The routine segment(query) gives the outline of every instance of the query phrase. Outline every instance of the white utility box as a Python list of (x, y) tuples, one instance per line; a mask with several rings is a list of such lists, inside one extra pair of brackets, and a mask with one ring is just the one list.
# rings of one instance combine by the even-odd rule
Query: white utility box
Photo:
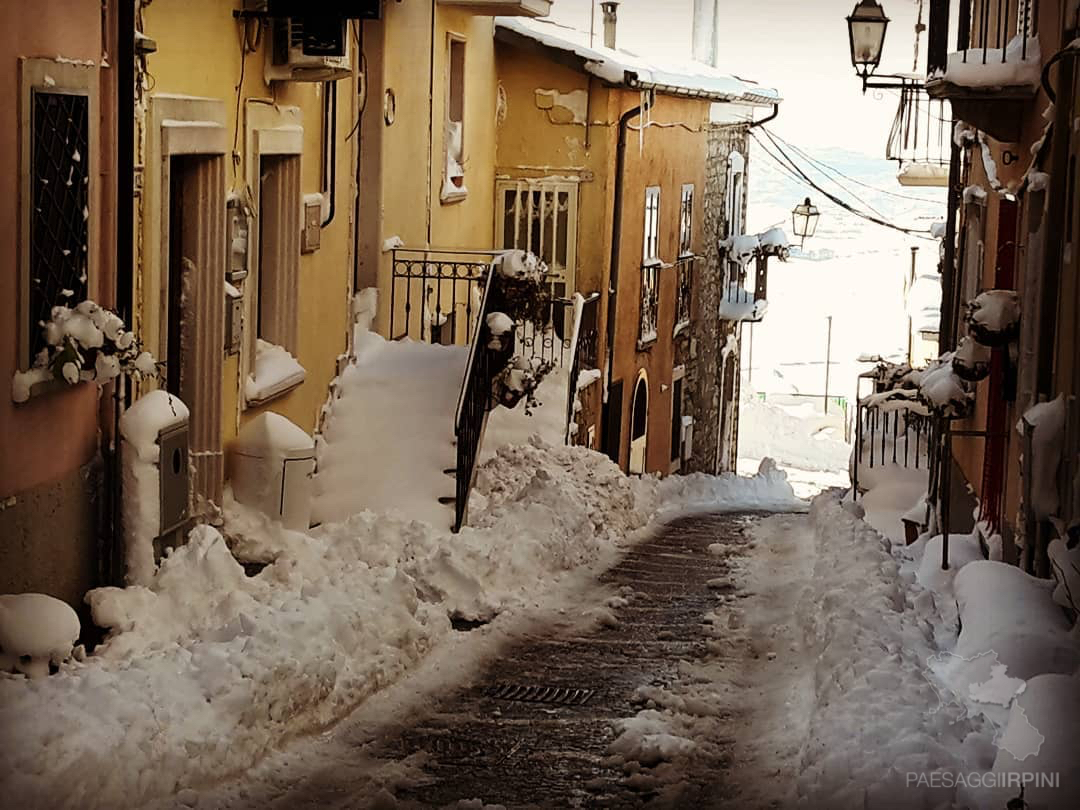
[(260, 415), (246, 425), (230, 447), (233, 494), (237, 501), (254, 508), (281, 522), (288, 529), (303, 531), (309, 529), (313, 492), (313, 476), (315, 460), (314, 440), (298, 426), (279, 414), (268, 412)]

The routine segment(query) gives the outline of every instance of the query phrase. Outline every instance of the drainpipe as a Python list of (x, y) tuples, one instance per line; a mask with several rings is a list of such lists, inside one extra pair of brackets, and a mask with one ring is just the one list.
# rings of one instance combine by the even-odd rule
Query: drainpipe
[[(605, 439), (608, 432), (608, 419), (622, 416), (609, 414), (606, 393), (610, 387), (613, 371), (614, 340), (619, 268), (622, 215), (623, 203), (622, 204), (627, 138), (630, 121), (652, 105), (653, 93), (650, 91), (646, 104), (634, 107), (622, 114), (619, 120), (614, 177), (614, 194), (609, 276), (609, 291), (606, 326), (607, 360), (603, 421)], [(616, 456), (614, 460), (618, 463), (618, 448), (614, 448)]]
[(323, 191), (324, 201), (328, 196), (328, 201), (326, 218), (321, 222), (321, 228), (327, 227), (333, 220), (335, 215), (336, 185), (336, 160), (337, 156), (336, 139), (337, 104), (337, 81), (329, 81), (324, 83), (324, 124), (323, 131), (324, 137), (323, 152), (324, 166)]
[[(116, 241), (115, 306), (118, 314), (130, 328), (134, 328), (133, 309), (134, 265), (133, 231), (134, 225), (134, 174), (135, 152), (134, 134), (135, 112), (135, 3), (122, 1), (116, 4), (117, 35), (115, 68), (116, 84), (116, 166), (115, 237)], [(121, 585), (124, 572), (123, 555), (124, 547), (120, 514), (123, 492), (120, 454), (119, 423), (125, 400), (131, 394), (124, 375), (113, 382), (111, 447), (106, 457), (105, 478), (108, 518), (107, 548), (100, 548), (99, 577), (102, 585)]]
[(748, 129), (753, 129), (771, 121), (778, 117), (779, 111), (779, 103), (774, 103), (772, 111), (769, 115), (759, 120), (750, 122)]

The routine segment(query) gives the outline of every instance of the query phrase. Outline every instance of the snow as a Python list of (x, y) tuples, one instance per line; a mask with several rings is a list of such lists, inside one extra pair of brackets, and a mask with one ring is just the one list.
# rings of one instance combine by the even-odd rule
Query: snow
[(1040, 83), (1042, 61), (1038, 37), (1026, 37), (1026, 54), (1024, 50), (1025, 39), (1021, 33), (1010, 40), (1003, 52), (1001, 48), (977, 48), (948, 54), (944, 80), (963, 87), (998, 88), (1025, 86), (1036, 90)]
[(390, 252), (398, 248), (402, 248), (406, 245), (399, 235), (393, 235), (384, 240), (382, 244), (382, 252)]
[(946, 165), (922, 163), (905, 163), (898, 172), (897, 178), (901, 185), (946, 185), (950, 168)]
[(1064, 393), (1049, 402), (1038, 403), (1027, 410), (1015, 427), (1022, 436), (1025, 432), (1025, 422), (1032, 427), (1031, 444), (1031, 466), (1033, 479), (1030, 483), (1031, 507), (1036, 519), (1045, 520), (1058, 514), (1059, 502), (1057, 481), (1064, 440), (1066, 409)]
[(962, 194), (962, 199), (965, 204), (976, 202), (985, 202), (987, 195), (986, 191), (981, 185), (973, 184), (964, 188)]
[(1001, 342), (998, 336), (1008, 336), (1014, 332), (1019, 322), (1021, 315), (1019, 297), (1015, 290), (994, 290), (983, 291), (968, 304), (968, 320), (974, 330), (974, 337), (986, 344), (988, 339), (995, 341), (987, 345), (996, 345)]
[(258, 338), (253, 373), (246, 379), (244, 387), (245, 398), (249, 404), (260, 404), (302, 383), (306, 376), (306, 371), (287, 349)]
[(1031, 192), (1046, 191), (1049, 187), (1050, 179), (1050, 175), (1045, 172), (1032, 170), (1027, 173), (1026, 177), (1027, 189)]
[(233, 493), (237, 501), (263, 511), (272, 518), (281, 520), (287, 529), (306, 530), (310, 522), (312, 492), (311, 471), (314, 464), (314, 441), (306, 432), (285, 417), (272, 412), (264, 412), (247, 423), (230, 446), (231, 481)]
[(366, 509), (406, 516), (442, 527), (448, 527), (453, 518), (452, 507), (438, 503), (438, 498), (454, 494), (454, 479), (442, 471), (456, 467), (453, 418), (467, 356), (467, 347), (434, 345), (407, 341), (390, 342), (375, 333), (357, 328), (354, 340), (354, 356), (338, 379), (323, 429), (316, 442), (317, 467), (312, 518), (316, 523), (338, 521)]
[(984, 379), (988, 374), (991, 357), (990, 348), (979, 343), (969, 335), (960, 339), (952, 359), (953, 369), (964, 379), (971, 381)]
[(737, 78), (702, 63), (670, 63), (653, 61), (624, 50), (614, 50), (598, 45), (589, 46), (589, 34), (548, 21), (521, 17), (496, 17), (495, 27), (530, 39), (546, 47), (576, 55), (584, 60), (584, 70), (610, 84), (634, 87), (655, 87), (662, 91), (698, 94), (716, 100), (772, 103), (781, 101), (776, 91)]
[(494, 335), (502, 335), (513, 330), (515, 326), (513, 321), (507, 314), (500, 312), (493, 312), (486, 316), (485, 322), (490, 332)]
[[(253, 765), (283, 739), (325, 727), (404, 674), (454, 636), (448, 617), (485, 618), (533, 605), (574, 570), (605, 570), (628, 544), (646, 536), (651, 519), (687, 509), (798, 509), (803, 507), (776, 466), (764, 461), (756, 477), (627, 477), (602, 453), (534, 441), (502, 450), (478, 471), (470, 524), (459, 533), (406, 516), (357, 511), (305, 533), (291, 531), (238, 504), (226, 502), (224, 530), (237, 547), (270, 563), (258, 576), (247, 577), (219, 531), (200, 525), (161, 565), (144, 587), (96, 589), (87, 596), (97, 624), (111, 629), (108, 638), (87, 661), (65, 663), (55, 677), (29, 683), (0, 679), (0, 723), (20, 745), (0, 748), (0, 773), (8, 803), (95, 808), (133, 805), (233, 775)], [(361, 341), (357, 365), (340, 383), (349, 387), (378, 360), (408, 358), (408, 343), (389, 350), (373, 335)], [(340, 487), (363, 491), (357, 471), (371, 456), (354, 466), (339, 467)], [(656, 739), (655, 753), (666, 753), (669, 744)]]
[(754, 292), (743, 288), (738, 282), (734, 282), (729, 287), (726, 295), (721, 298), (718, 310), (718, 314), (721, 319), (736, 321), (759, 321), (768, 310), (768, 301), (761, 299), (755, 299)]
[[(80, 633), (80, 622), (74, 610), (64, 602), (48, 595), (38, 593), (0, 594), (0, 672), (18, 671), (32, 678), (48, 675), (50, 662), (59, 665), (70, 656)], [(20, 660), (27, 656), (29, 661)]]
[(545, 281), (547, 274), (547, 266), (533, 253), (515, 249), (506, 251), (498, 256), (492, 263), (501, 277), (510, 279), (521, 280), (533, 280), (538, 282)]
[(1059, 605), (1080, 614), (1080, 545), (1075, 545), (1070, 549), (1064, 539), (1056, 538), (1049, 543), (1048, 552), (1054, 576), (1057, 584), (1053, 593), (1053, 599)]
[(160, 432), (187, 422), (189, 415), (188, 407), (178, 398), (162, 390), (154, 390), (140, 398), (120, 416), (123, 500), (122, 509), (125, 548), (126, 582), (143, 586), (151, 580), (155, 566), (153, 541), (160, 533), (160, 450), (158, 439)]

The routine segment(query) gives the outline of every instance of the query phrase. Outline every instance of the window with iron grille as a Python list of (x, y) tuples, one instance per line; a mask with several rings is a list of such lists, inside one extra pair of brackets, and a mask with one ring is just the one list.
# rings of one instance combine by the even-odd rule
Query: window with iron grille
[(544, 261), (553, 280), (554, 294), (561, 298), (575, 291), (577, 206), (578, 202), (578, 184), (573, 181), (546, 179), (497, 180), (496, 234), (501, 234), (501, 247), (505, 249), (519, 249), (532, 252)]
[(45, 91), (35, 88), (30, 93), (29, 250), (26, 323), (30, 359), (46, 346), (40, 323), (50, 320), (52, 307), (61, 304), (73, 305), (88, 298), (89, 226), (89, 96), (61, 91)]
[(654, 341), (657, 337), (659, 279), (660, 263), (652, 263), (642, 266), (641, 289), (641, 306), (639, 336), (639, 344), (643, 345)]
[(674, 329), (676, 335), (690, 324), (693, 280), (693, 271), (694, 257), (685, 255), (676, 262), (677, 282), (676, 314)]
[(644, 245), (643, 256), (644, 262), (659, 261), (659, 219), (660, 187), (648, 187), (646, 191), (644, 227)]
[(682, 186), (680, 206), (679, 225), (679, 256), (686, 256), (693, 253), (693, 245), (692, 241), (693, 231), (693, 206), (694, 184), (686, 184)]

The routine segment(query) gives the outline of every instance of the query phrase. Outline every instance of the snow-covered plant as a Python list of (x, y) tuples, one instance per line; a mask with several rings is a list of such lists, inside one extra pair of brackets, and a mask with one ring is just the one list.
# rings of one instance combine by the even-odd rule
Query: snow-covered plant
[(122, 317), (89, 299), (72, 307), (61, 305), (52, 307), (50, 320), (40, 323), (46, 345), (37, 355), (30, 370), (16, 373), (13, 382), (13, 400), (24, 403), (29, 397), (33, 385), (53, 378), (71, 385), (86, 381), (93, 381), (102, 386), (124, 372), (138, 379), (157, 376), (158, 364), (150, 353), (142, 350), (133, 333), (126, 329)]
[(1014, 291), (994, 289), (983, 292), (967, 304), (965, 319), (968, 325), (969, 333), (980, 343), (986, 346), (1002, 346), (1016, 338), (1019, 332), (1019, 323), (1021, 314), (1018, 294)]
[(952, 363), (955, 353), (949, 352), (944, 354), (922, 371), (914, 372), (908, 377), (918, 383), (920, 395), (929, 408), (940, 415), (950, 418), (962, 418), (970, 414), (974, 398), (967, 385), (955, 372)]
[(535, 255), (521, 250), (512, 250), (501, 254), (494, 262), (493, 294), (499, 311), (505, 314), (518, 325), (530, 322), (538, 329), (545, 329), (548, 325), (552, 303), (552, 293), (547, 264)]
[(554, 363), (537, 358), (528, 358), (516, 356), (493, 378), (493, 397), (496, 403), (512, 409), (523, 399), (525, 400), (525, 414), (531, 416), (533, 408), (541, 404), (535, 397), (535, 392), (543, 380), (554, 368)]
[(969, 335), (961, 339), (953, 356), (952, 363), (953, 370), (960, 378), (971, 382), (975, 382), (983, 379), (989, 374), (991, 355), (990, 349), (975, 340)]
[(512, 341), (515, 326), (514, 321), (504, 312), (492, 312), (486, 316), (485, 321), (489, 336), (487, 348), (496, 352), (507, 351)]

